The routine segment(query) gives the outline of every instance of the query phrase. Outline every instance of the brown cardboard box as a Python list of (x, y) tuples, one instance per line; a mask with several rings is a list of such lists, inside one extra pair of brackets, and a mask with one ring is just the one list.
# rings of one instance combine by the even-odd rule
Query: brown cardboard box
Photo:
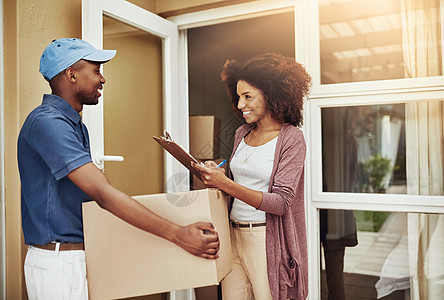
[(220, 129), (220, 120), (214, 116), (208, 115), (210, 116), (190, 116), (189, 121), (190, 147), (190, 154), (194, 157), (198, 159), (214, 159), (219, 157), (220, 145), (219, 139), (215, 136), (219, 133)]
[(232, 260), (227, 211), (226, 196), (221, 191), (214, 189), (207, 189), (189, 192), (161, 194), (133, 197), (156, 213), (178, 224), (185, 225), (199, 221), (212, 222), (218, 231), (220, 242), (220, 257), (215, 260), (208, 260), (194, 256), (172, 243), (130, 225), (98, 206), (96, 202), (83, 203), (83, 213), (88, 282), (90, 299), (112, 299), (154, 294), (163, 292), (218, 284), (231, 270)]

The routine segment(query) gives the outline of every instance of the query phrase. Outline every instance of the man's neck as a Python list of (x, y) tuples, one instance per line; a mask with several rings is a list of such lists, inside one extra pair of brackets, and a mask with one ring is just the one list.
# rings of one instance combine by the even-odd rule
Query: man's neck
[(79, 113), (82, 111), (83, 107), (83, 105), (79, 104), (79, 102), (75, 100), (75, 98), (68, 94), (60, 91), (53, 90), (51, 94), (56, 95), (62, 98), (66, 101)]

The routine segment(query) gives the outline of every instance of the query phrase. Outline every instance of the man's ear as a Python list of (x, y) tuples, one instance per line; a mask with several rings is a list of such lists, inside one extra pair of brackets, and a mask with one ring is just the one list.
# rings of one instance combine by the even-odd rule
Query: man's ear
[(65, 71), (65, 75), (70, 82), (76, 82), (77, 80), (77, 75), (75, 69), (71, 67), (68, 67)]

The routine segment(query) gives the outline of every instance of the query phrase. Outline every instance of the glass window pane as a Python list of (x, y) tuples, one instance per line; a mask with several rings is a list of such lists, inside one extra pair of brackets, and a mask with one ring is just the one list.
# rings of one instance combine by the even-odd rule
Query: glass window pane
[(418, 77), (437, 76), (442, 75), (442, 39), (441, 26), (442, 18), (439, 0), (376, 0), (372, 1), (360, 0), (319, 0), (320, 36), (321, 84)]
[(386, 193), (407, 194), (406, 175), (406, 150), (405, 127), (405, 104), (397, 104), (393, 105), (384, 105), (322, 108), (323, 192)]
[(385, 193), (389, 194), (444, 195), (444, 101), (432, 100), (400, 104), (321, 108), (322, 124), (322, 146), (323, 192)]
[(431, 300), (441, 299), (444, 292), (444, 215), (436, 214), (425, 214), (333, 210), (320, 210), (321, 222), (321, 299), (427, 299)]

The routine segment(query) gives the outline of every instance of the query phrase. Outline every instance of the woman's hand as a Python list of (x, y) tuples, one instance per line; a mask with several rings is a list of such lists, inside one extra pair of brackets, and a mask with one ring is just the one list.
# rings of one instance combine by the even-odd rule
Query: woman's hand
[(239, 184), (228, 178), (225, 174), (225, 170), (219, 166), (219, 169), (214, 161), (206, 161), (204, 165), (203, 163), (197, 164), (192, 162), (191, 165), (201, 174), (201, 178), (204, 184), (209, 187), (213, 187), (221, 190), (235, 198), (239, 199), (252, 206), (256, 208), (259, 208), (262, 202), (262, 192), (250, 189), (243, 186)]
[(225, 174), (225, 169), (221, 167), (219, 169), (214, 161), (206, 161), (205, 163), (197, 164), (193, 162), (191, 164), (201, 175), (201, 179), (206, 186), (221, 189), (222, 186), (227, 182), (228, 178)]

